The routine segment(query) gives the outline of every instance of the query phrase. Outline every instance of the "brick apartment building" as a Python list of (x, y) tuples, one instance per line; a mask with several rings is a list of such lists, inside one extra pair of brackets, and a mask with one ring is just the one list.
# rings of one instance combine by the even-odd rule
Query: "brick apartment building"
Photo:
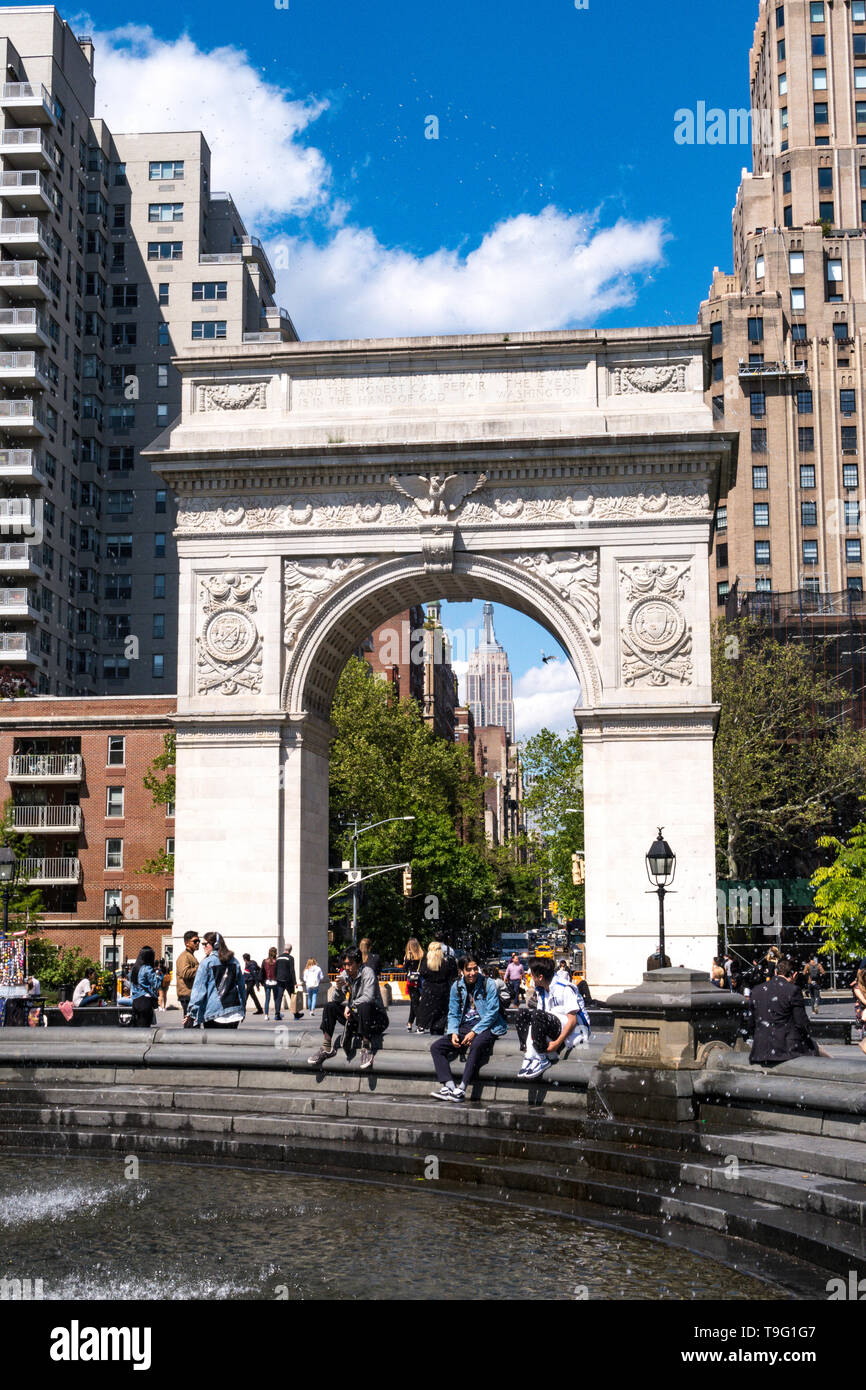
[(159, 956), (170, 956), (173, 907), (173, 876), (138, 874), (145, 861), (174, 850), (174, 806), (156, 806), (142, 779), (154, 758), (161, 754), (176, 706), (176, 696), (111, 697), (72, 699), (49, 697), (4, 701), (0, 708), (0, 768), (5, 779), (4, 802), (12, 801), (13, 830), (31, 838), (30, 851), (22, 866), (27, 882), (41, 890), (44, 908), (40, 918), (46, 937), (62, 947), (76, 947), (108, 966), (111, 960), (111, 935), (105, 911), (116, 902), (125, 913), (118, 936), (119, 961), (135, 958), (141, 945), (151, 944)]
[(450, 643), (441, 623), (439, 604), (430, 604), (425, 612), (423, 605), (415, 605), (399, 613), (376, 629), (363, 650), (363, 656), (375, 673), (389, 683), (398, 698), (412, 698), (417, 702), (427, 725), (440, 737), (453, 741), (455, 737), (455, 713), (458, 703), (457, 680), (452, 668)]

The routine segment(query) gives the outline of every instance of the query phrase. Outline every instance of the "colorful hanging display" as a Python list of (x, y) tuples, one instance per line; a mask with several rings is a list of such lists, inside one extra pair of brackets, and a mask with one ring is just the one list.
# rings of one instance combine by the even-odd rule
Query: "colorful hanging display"
[(26, 938), (22, 937), (0, 941), (0, 989), (9, 989), (23, 987), (26, 983)]

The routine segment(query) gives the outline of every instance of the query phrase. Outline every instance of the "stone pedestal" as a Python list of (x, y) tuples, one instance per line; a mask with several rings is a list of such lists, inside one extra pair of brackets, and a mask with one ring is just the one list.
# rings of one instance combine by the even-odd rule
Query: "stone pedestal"
[(692, 1076), (703, 1068), (713, 1050), (733, 1048), (746, 1002), (742, 996), (717, 989), (705, 972), (682, 969), (666, 969), (645, 973), (640, 987), (610, 997), (607, 1002), (614, 1015), (613, 1039), (600, 1058), (590, 1087), (589, 1108), (592, 1117), (606, 1119), (686, 1122), (695, 1118)]

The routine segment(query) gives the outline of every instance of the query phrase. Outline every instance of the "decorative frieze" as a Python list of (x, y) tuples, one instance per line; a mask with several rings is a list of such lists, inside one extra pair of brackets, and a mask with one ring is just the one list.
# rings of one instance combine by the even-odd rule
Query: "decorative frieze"
[(655, 394), (667, 392), (684, 392), (686, 388), (686, 363), (680, 363), (654, 365), (617, 367), (610, 371), (611, 395), (644, 394)]
[(444, 474), (390, 476), (390, 482), (398, 492), (413, 502), (423, 517), (447, 517), (457, 511), (466, 498), (483, 487), (487, 480), (487, 474), (476, 475)]
[(195, 389), (195, 410), (199, 412), (260, 410), (267, 409), (268, 381), (255, 382), (231, 382), (220, 384), (198, 384)]
[(284, 642), (287, 647), (292, 647), (306, 620), (327, 595), (342, 582), (365, 568), (365, 562), (359, 559), (348, 560), (339, 558), (332, 561), (320, 563), (289, 560), (284, 561), (284, 593), (283, 624)]
[(599, 572), (599, 559), (597, 550), (559, 551), (552, 555), (544, 552), (514, 555), (516, 565), (531, 572), (535, 578), (549, 584), (556, 592), (577, 614), (593, 643), (598, 644), (600, 639)]
[(260, 692), (262, 679), (262, 639), (253, 615), (257, 609), (257, 591), (261, 582), (260, 577), (231, 572), (200, 578), (200, 627), (197, 639), (196, 678), (196, 694), (201, 695), (214, 692), (231, 697), (241, 691)]
[(690, 564), (651, 563), (620, 566), (620, 584), (627, 607), (621, 634), (623, 682), (629, 686), (649, 685), (661, 688), (675, 681), (682, 685), (692, 683), (692, 631), (679, 604), (685, 597), (685, 586), (690, 580)]

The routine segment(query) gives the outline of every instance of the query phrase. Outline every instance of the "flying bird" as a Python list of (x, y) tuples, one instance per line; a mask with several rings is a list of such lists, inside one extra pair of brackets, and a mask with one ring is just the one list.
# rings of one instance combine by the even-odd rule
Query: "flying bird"
[(548, 663), (557, 659), (555, 655), (545, 655), (544, 650), (540, 648), (543, 664), (548, 664)]

